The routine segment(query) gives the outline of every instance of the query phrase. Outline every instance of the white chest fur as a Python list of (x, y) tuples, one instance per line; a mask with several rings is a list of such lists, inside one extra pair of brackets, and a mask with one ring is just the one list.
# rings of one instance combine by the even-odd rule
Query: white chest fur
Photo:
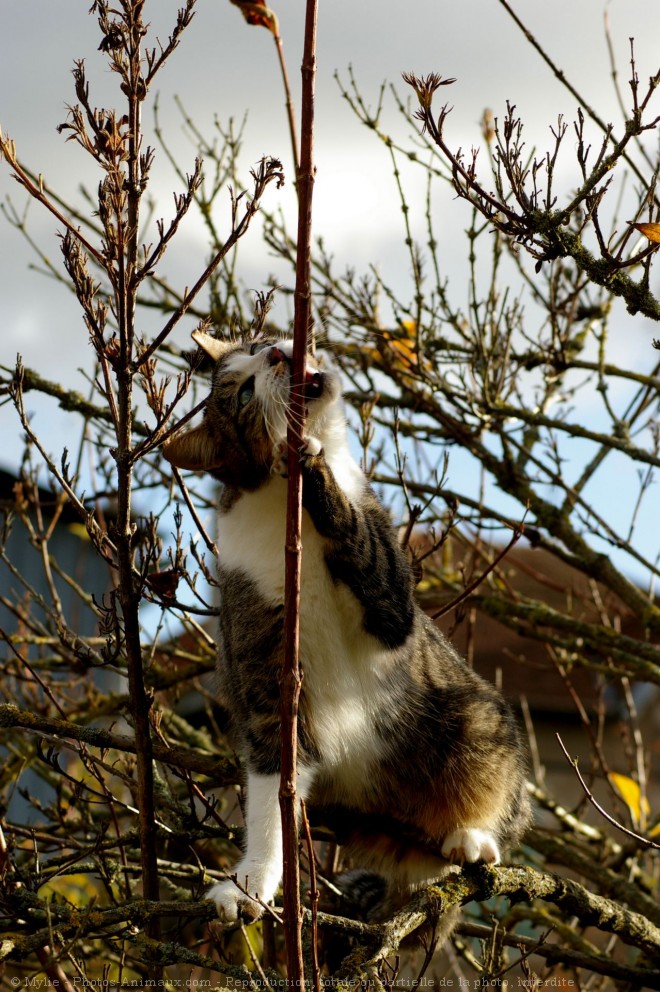
[[(310, 700), (315, 730), (323, 756), (322, 765), (331, 768), (346, 797), (355, 789), (364, 793), (364, 773), (366, 764), (378, 745), (373, 733), (373, 715), (388, 702), (383, 679), (394, 662), (395, 656), (362, 628), (362, 606), (346, 585), (334, 582), (325, 562), (325, 542), (318, 533), (307, 513), (303, 510), (300, 633), (300, 653), (304, 676), (304, 689)], [(224, 568), (240, 571), (254, 582), (263, 600), (271, 606), (284, 603), (284, 558), (286, 515), (286, 482), (277, 476), (256, 492), (244, 494), (219, 521), (218, 540), (220, 562)]]
[(224, 568), (243, 572), (255, 583), (261, 595), (269, 605), (281, 604), (284, 600), (284, 559), (286, 512), (286, 481), (278, 477), (274, 477), (257, 491), (243, 494), (228, 512), (220, 515), (217, 532), (220, 565)]

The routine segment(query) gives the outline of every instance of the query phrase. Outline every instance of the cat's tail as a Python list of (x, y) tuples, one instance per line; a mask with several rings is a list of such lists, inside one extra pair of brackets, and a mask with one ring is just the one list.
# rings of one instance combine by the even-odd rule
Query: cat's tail
[(332, 890), (328, 890), (326, 897), (328, 911), (340, 916), (344, 916), (367, 923), (380, 922), (385, 918), (388, 892), (388, 883), (384, 877), (367, 869), (358, 868), (345, 871), (336, 876), (333, 881)]
[[(324, 911), (370, 924), (386, 922), (406, 906), (412, 894), (409, 890), (394, 889), (384, 877), (371, 870), (359, 868), (345, 871), (334, 878), (331, 892), (327, 892), (322, 899)], [(451, 936), (460, 921), (461, 906), (453, 906), (434, 922), (423, 927), (435, 944), (440, 949)], [(415, 931), (414, 941), (419, 941), (419, 931)]]
[[(414, 894), (410, 890), (396, 889), (381, 875), (366, 868), (353, 868), (339, 874), (333, 879), (332, 890), (324, 899), (324, 909), (338, 916), (345, 916), (363, 923), (383, 923), (404, 908)], [(450, 936), (460, 917), (460, 906), (452, 906), (442, 917), (437, 935), (442, 943)]]

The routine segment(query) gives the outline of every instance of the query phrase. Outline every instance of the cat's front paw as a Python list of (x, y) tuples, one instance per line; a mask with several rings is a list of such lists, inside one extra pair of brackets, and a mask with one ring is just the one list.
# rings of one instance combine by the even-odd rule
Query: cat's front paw
[(500, 853), (496, 839), (491, 833), (477, 828), (458, 828), (446, 836), (441, 849), (443, 857), (453, 863), (473, 863), (481, 861), (492, 864), (500, 862)]
[(323, 450), (322, 444), (320, 440), (313, 436), (307, 436), (303, 438), (303, 443), (299, 451), (300, 460), (302, 465), (308, 464), (313, 459), (322, 454)]
[[(273, 450), (273, 460), (271, 468), (272, 473), (280, 476), (285, 479), (288, 474), (288, 447), (286, 438), (275, 443)], [(305, 436), (299, 451), (299, 455), (300, 461), (303, 466), (307, 465), (315, 458), (321, 454), (323, 449), (321, 441), (317, 438), (312, 436)]]
[(207, 898), (215, 902), (219, 918), (226, 923), (235, 923), (239, 921), (250, 923), (258, 919), (263, 911), (262, 905), (241, 891), (232, 880), (227, 880), (213, 885), (207, 892)]

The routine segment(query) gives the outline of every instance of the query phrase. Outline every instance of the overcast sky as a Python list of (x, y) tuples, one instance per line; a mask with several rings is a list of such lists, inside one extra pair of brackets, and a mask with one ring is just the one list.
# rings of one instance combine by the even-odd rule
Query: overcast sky
[[(404, 70), (458, 77), (450, 92), (452, 145), (467, 147), (481, 142), (479, 122), (486, 106), (502, 117), (507, 99), (515, 103), (527, 127), (527, 143), (543, 145), (560, 112), (572, 121), (577, 103), (529, 46), (498, 0), (320, 0), (317, 94), (317, 172), (314, 225), (340, 259), (361, 269), (369, 262), (407, 280), (402, 250), (401, 215), (384, 148), (355, 120), (332, 77), (336, 70), (345, 80), (351, 64), (366, 102), (375, 105), (381, 82), (392, 81), (405, 94), (399, 75)], [(15, 139), (20, 158), (66, 198), (78, 201), (81, 181), (94, 190), (97, 180), (80, 149), (55, 131), (66, 116), (66, 104), (75, 101), (70, 70), (75, 59), (85, 58), (95, 105), (109, 106), (117, 103), (117, 78), (108, 70), (95, 18), (86, 14), (92, 0), (12, 0), (3, 5), (0, 45), (0, 127)], [(162, 125), (182, 166), (190, 171), (194, 155), (173, 100), (176, 94), (204, 133), (211, 133), (216, 115), (222, 122), (248, 115), (241, 161), (244, 172), (265, 153), (281, 158), (290, 174), (289, 143), (274, 45), (266, 29), (248, 27), (229, 0), (199, 0), (194, 21), (158, 81)], [(621, 81), (629, 77), (629, 37), (635, 37), (639, 76), (644, 82), (660, 65), (660, 5), (654, 0), (512, 0), (513, 6), (588, 102), (621, 133), (621, 119), (612, 84), (603, 21), (608, 14)], [(12, 366), (17, 352), (43, 375), (83, 388), (76, 367), (88, 364), (86, 334), (78, 309), (62, 287), (28, 269), (34, 258), (18, 233), (0, 216), (0, 364)], [(298, 89), (304, 7), (302, 0), (284, 0), (276, 5), (291, 75)], [(205, 249), (200, 221), (191, 217), (178, 241), (182, 288), (202, 264)], [(56, 221), (34, 204), (28, 213), (28, 229), (57, 266), (61, 266)], [(248, 288), (263, 286), (272, 265), (253, 232), (244, 250), (243, 273)], [(0, 464), (15, 469), (21, 449), (14, 414), (8, 406), (0, 407), (3, 443)], [(29, 407), (37, 412), (38, 426), (55, 452), (61, 447), (64, 420), (31, 396)], [(157, 161), (152, 189), (168, 216), (177, 182), (162, 154)], [(147, 0), (146, 11), (159, 37), (166, 38), (180, 0)], [(23, 210), (25, 199), (3, 162), (0, 166), (0, 198)], [(400, 141), (413, 131), (388, 102), (383, 124)], [(291, 183), (268, 204), (291, 210)], [(651, 333), (639, 334), (640, 347), (647, 347)], [(151, 109), (144, 117), (151, 128)]]

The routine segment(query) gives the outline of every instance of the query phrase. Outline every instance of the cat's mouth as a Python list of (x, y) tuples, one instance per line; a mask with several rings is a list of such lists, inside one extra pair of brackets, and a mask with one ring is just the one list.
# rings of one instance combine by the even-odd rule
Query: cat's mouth
[[(301, 392), (303, 397), (307, 401), (320, 399), (325, 390), (326, 378), (321, 370), (306, 368)], [(267, 359), (268, 365), (272, 367), (278, 377), (284, 374), (291, 375), (291, 367), (292, 359), (290, 354), (276, 344), (269, 349)]]
[(303, 395), (306, 401), (318, 399), (322, 396), (324, 389), (324, 378), (323, 373), (318, 371), (314, 372), (307, 370), (305, 374), (305, 382), (303, 386)]

